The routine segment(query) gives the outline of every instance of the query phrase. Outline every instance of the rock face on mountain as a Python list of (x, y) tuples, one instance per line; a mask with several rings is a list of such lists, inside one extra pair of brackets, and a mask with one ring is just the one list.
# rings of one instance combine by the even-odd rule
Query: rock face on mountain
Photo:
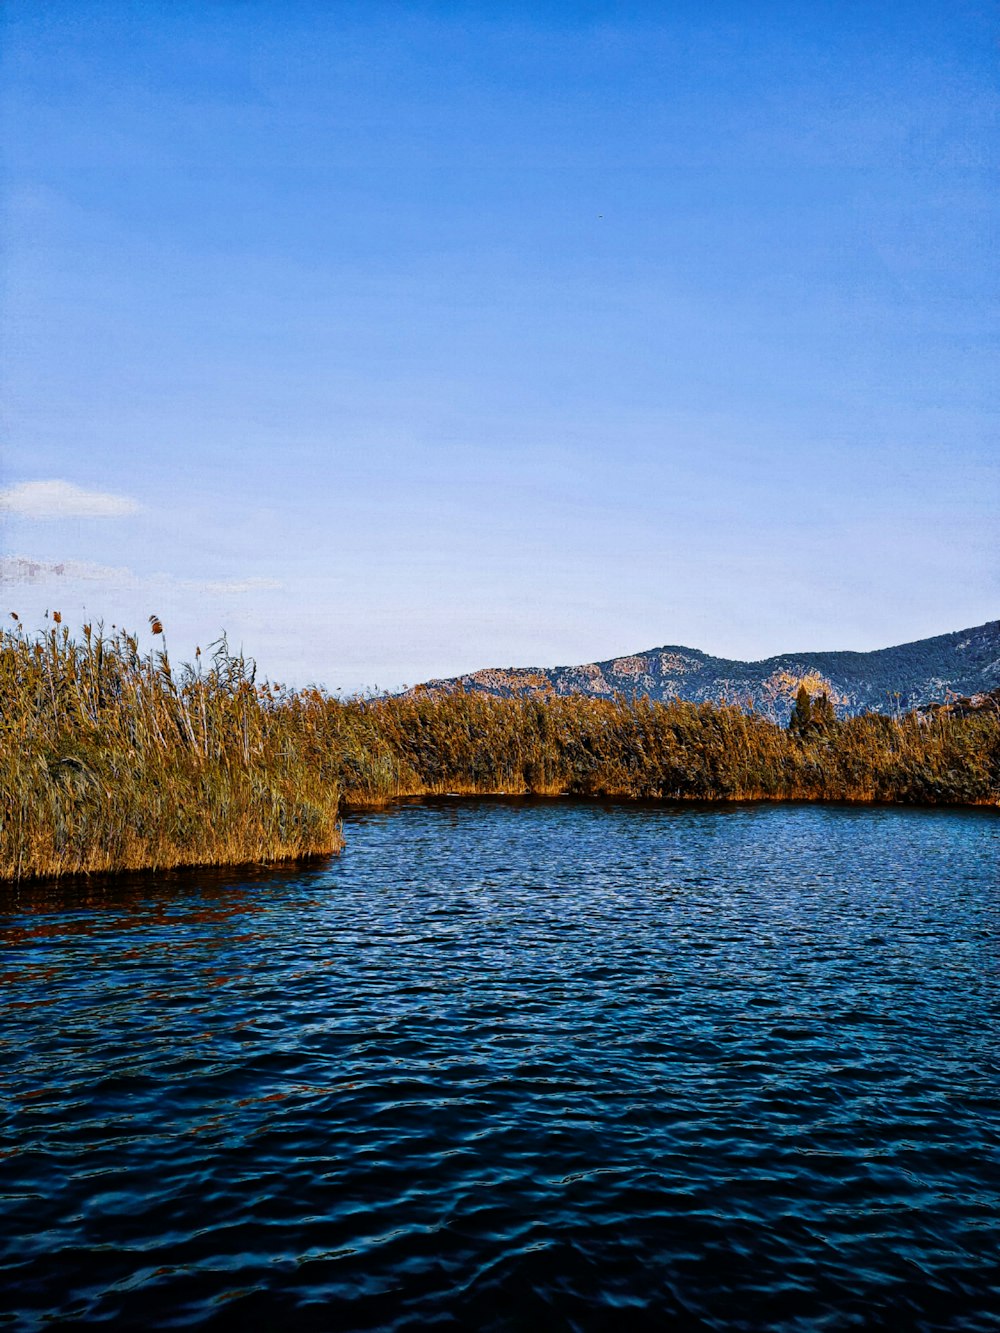
[(652, 699), (727, 702), (751, 708), (782, 723), (786, 722), (798, 688), (803, 682), (812, 694), (826, 691), (840, 716), (871, 710), (892, 713), (963, 696), (974, 698), (1000, 687), (1000, 620), (973, 628), (870, 652), (789, 653), (754, 662), (718, 658), (688, 647), (668, 646), (586, 665), (548, 668), (488, 668), (451, 679), (433, 680), (415, 688), (411, 693), (471, 691), (506, 697), (581, 694), (599, 698), (647, 696)]

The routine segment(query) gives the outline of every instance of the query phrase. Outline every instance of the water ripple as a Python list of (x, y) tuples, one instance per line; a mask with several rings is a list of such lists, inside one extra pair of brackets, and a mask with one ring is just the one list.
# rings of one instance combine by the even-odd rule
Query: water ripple
[(161, 875), (19, 891), (0, 920), (0, 1217), (0, 1325), (19, 1329), (98, 1321), (122, 1327), (567, 1329), (661, 1328), (672, 1322), (731, 1329), (1000, 1328), (1000, 825), (994, 813), (766, 806), (660, 809), (551, 802), (440, 802), (351, 818), (344, 855), (309, 871)]

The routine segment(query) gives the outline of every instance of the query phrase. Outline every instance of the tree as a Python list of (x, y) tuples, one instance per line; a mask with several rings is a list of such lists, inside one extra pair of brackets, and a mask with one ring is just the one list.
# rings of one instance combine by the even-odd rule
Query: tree
[(810, 729), (812, 709), (811, 695), (803, 682), (799, 687), (789, 723), (789, 729), (797, 735), (802, 736), (806, 735)]
[(811, 703), (811, 723), (812, 729), (822, 734), (828, 733), (833, 727), (836, 722), (835, 710), (827, 692), (823, 691)]

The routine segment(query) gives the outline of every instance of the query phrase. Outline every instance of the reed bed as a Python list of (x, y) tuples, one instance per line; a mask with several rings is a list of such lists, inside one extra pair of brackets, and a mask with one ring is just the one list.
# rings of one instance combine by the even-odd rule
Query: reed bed
[[(174, 670), (161, 637), (161, 649), (140, 654), (135, 636), (86, 627), (78, 641), (56, 622), (46, 633), (28, 637), (18, 626), (0, 633), (0, 878), (16, 879), (73, 873), (278, 860), (332, 852), (341, 846), (336, 765), (324, 736), (328, 711), (308, 695), (282, 693), (255, 681), (253, 664), (220, 640), (205, 663), (199, 651), (194, 664)], [(150, 627), (162, 636), (162, 627), (154, 616)]]
[(818, 709), (816, 723), (789, 729), (733, 706), (564, 697), (503, 699), (463, 692), (340, 701), (316, 689), (292, 691), (256, 681), (254, 664), (220, 640), (207, 656), (174, 670), (156, 617), (150, 618), (161, 647), (142, 655), (134, 635), (85, 626), (79, 641), (57, 622), (43, 634), (27, 636), (18, 625), (0, 635), (0, 877), (9, 880), (70, 873), (272, 861), (333, 852), (341, 846), (337, 802), (357, 806), (440, 793), (572, 795), (661, 800), (791, 799), (1000, 805), (1000, 718), (996, 711), (945, 708), (896, 718), (874, 715), (838, 720)]
[(710, 800), (762, 799), (983, 804), (1000, 804), (1000, 716), (988, 711), (965, 715), (946, 708), (894, 718), (876, 714), (826, 722), (800, 734), (734, 706), (618, 699), (611, 701), (574, 696), (543, 699), (501, 699), (479, 694), (452, 693), (334, 704), (343, 796), (348, 804), (375, 803), (399, 797), (452, 792), (603, 796), (629, 799)]

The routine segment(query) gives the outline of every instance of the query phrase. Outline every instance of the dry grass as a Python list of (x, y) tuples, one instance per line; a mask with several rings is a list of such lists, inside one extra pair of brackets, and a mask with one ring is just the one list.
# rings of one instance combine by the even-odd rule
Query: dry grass
[(28, 637), (18, 626), (0, 635), (0, 879), (202, 864), (238, 864), (330, 853), (339, 848), (338, 797), (355, 806), (442, 792), (568, 794), (644, 799), (791, 799), (1000, 804), (1000, 716), (946, 709), (898, 718), (875, 715), (834, 722), (800, 736), (736, 707), (567, 697), (502, 699), (464, 692), (341, 702), (317, 690), (287, 691), (255, 681), (253, 665), (219, 641), (209, 659), (174, 671), (165, 648), (141, 656), (134, 636), (85, 627), (79, 642), (58, 624), (44, 634)]
[(480, 694), (455, 693), (331, 704), (345, 802), (374, 803), (395, 797), (447, 792), (569, 794), (645, 799), (793, 799), (997, 804), (1000, 799), (1000, 721), (995, 714), (958, 715), (947, 710), (893, 719), (878, 714), (848, 719), (799, 737), (772, 722), (729, 705), (594, 700), (580, 696), (545, 699), (499, 699)]
[(195, 665), (174, 672), (165, 649), (140, 656), (135, 638), (123, 632), (110, 637), (85, 625), (81, 642), (59, 627), (30, 638), (18, 628), (0, 634), (0, 877), (10, 879), (81, 872), (277, 860), (333, 851), (341, 845), (337, 816), (338, 785), (323, 731), (328, 718), (324, 706), (303, 695), (276, 696), (272, 689), (255, 685), (252, 665), (220, 641), (205, 668), (199, 655)]

